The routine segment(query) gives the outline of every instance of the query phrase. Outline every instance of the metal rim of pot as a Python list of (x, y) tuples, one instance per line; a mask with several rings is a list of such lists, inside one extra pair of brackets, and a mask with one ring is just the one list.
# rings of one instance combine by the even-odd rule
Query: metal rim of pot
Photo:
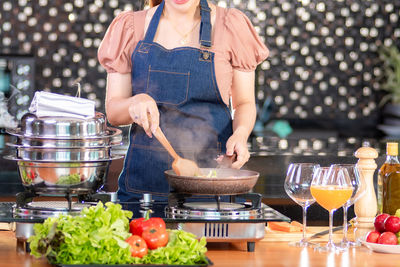
[(34, 135), (26, 135), (20, 128), (12, 129), (7, 129), (6, 132), (11, 135), (20, 138), (36, 139), (40, 139), (44, 141), (47, 140), (87, 140), (98, 139), (115, 138), (123, 132), (119, 129), (111, 127), (107, 127), (103, 134), (87, 136), (78, 135), (78, 136), (74, 135), (70, 135), (66, 136), (67, 135), (54, 136), (42, 135), (44, 136)]
[[(87, 161), (77, 160), (60, 161), (42, 160), (35, 160), (35, 162), (52, 163), (60, 163), (64, 162), (77, 163), (84, 163), (99, 162), (110, 161), (119, 159), (124, 158), (124, 155), (120, 154), (113, 154), (112, 152), (111, 157), (100, 160), (85, 160)], [(14, 155), (7, 155), (3, 156), (4, 159), (16, 161), (34, 161), (32, 160), (24, 160), (20, 158), (18, 158)]]
[(98, 148), (106, 146), (116, 146), (121, 145), (122, 139), (122, 130), (116, 129), (114, 130), (110, 130), (110, 134), (106, 136), (100, 137), (85, 138), (73, 139), (49, 138), (27, 137), (19, 135), (14, 135), (16, 139), (15, 143), (7, 143), (6, 145), (11, 147), (44, 148), (79, 148), (83, 147)]
[(111, 147), (107, 147), (97, 148), (59, 148), (32, 148), (20, 147), (16, 149), (14, 155), (9, 155), (5, 157), (6, 159), (17, 160), (31, 161), (52, 162), (78, 162), (82, 161), (87, 162), (103, 161), (113, 159), (116, 157), (111, 154)]

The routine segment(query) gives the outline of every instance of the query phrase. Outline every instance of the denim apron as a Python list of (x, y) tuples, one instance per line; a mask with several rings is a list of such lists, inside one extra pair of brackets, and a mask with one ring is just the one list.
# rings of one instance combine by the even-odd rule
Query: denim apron
[[(215, 167), (215, 159), (218, 154), (225, 153), (227, 140), (232, 134), (232, 118), (228, 107), (224, 104), (217, 86), (214, 67), (214, 53), (209, 51), (211, 44), (211, 22), (210, 9), (206, 0), (200, 0), (201, 18), (199, 40), (201, 48), (183, 47), (168, 49), (153, 41), (164, 6), (164, 0), (158, 7), (153, 17), (143, 40), (139, 41), (132, 55), (132, 95), (143, 93), (150, 95), (156, 102), (160, 113), (160, 127), (174, 148), (180, 156), (196, 161), (200, 167)], [(171, 169), (173, 158), (169, 155), (156, 138), (149, 138), (145, 133), (142, 127), (132, 123), (130, 131), (130, 143), (124, 163), (124, 168), (119, 178), (119, 184), (118, 197), (121, 202), (136, 201), (141, 198), (143, 193), (151, 193), (154, 200), (165, 200), (170, 190), (169, 186), (164, 174), (165, 170)]]

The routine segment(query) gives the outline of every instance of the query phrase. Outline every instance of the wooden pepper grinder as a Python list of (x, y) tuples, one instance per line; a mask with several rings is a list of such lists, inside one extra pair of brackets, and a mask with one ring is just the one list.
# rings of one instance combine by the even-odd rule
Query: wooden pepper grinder
[(366, 191), (364, 195), (354, 204), (354, 211), (356, 215), (355, 231), (354, 232), (356, 242), (360, 238), (365, 237), (368, 232), (374, 230), (374, 220), (377, 213), (377, 201), (373, 181), (374, 173), (377, 167), (375, 160), (378, 156), (378, 152), (373, 148), (369, 147), (369, 144), (363, 144), (363, 147), (359, 148), (355, 153), (355, 157), (359, 158), (357, 165), (362, 173), (361, 178), (364, 182), (366, 187)]

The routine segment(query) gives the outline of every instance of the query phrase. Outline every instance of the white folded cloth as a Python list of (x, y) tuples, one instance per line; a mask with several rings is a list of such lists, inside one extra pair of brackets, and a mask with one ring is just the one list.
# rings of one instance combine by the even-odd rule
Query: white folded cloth
[(95, 116), (95, 102), (87, 99), (46, 92), (40, 91), (36, 92), (29, 108), (29, 111), (39, 117), (48, 116), (53, 116), (72, 117), (76, 118), (85, 119), (90, 118)]

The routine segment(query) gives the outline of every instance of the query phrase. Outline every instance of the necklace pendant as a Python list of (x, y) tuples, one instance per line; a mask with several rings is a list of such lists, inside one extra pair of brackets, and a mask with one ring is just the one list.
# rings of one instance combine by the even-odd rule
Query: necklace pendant
[(184, 45), (188, 42), (187, 41), (184, 37), (183, 39), (181, 39), (180, 43), (182, 44), (180, 45)]

